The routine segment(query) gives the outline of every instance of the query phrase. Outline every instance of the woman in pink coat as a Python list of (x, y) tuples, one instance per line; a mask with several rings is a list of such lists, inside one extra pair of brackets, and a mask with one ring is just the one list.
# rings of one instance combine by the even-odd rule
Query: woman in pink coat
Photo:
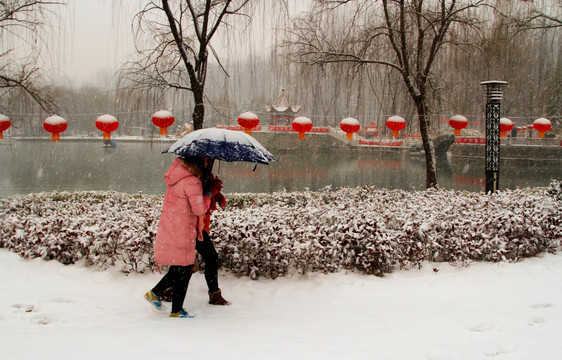
[(210, 203), (209, 197), (203, 195), (201, 179), (203, 175), (203, 158), (178, 158), (172, 164), (164, 176), (167, 187), (154, 249), (154, 256), (157, 264), (170, 266), (168, 272), (153, 289), (145, 294), (145, 298), (154, 305), (157, 309), (161, 309), (161, 293), (169, 287), (173, 287), (172, 307), (170, 317), (191, 317), (183, 308), (183, 304), (192, 272), (192, 267), (195, 262), (196, 254), (195, 246), (197, 239), (202, 239), (203, 220)]

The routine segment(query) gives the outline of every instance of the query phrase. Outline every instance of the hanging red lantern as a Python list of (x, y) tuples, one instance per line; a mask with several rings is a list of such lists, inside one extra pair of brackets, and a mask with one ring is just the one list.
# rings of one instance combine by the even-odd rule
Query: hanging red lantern
[(360, 128), (360, 124), (358, 120), (354, 119), (354, 118), (349, 117), (342, 120), (341, 119), (340, 125), (340, 129), (348, 134), (346, 136), (347, 140), (353, 140), (353, 133), (358, 132)]
[(460, 136), (461, 134), (461, 130), (467, 127), (468, 123), (468, 122), (467, 118), (461, 115), (453, 115), (449, 120), (449, 125), (453, 128), (455, 129), (455, 136)]
[(514, 123), (508, 118), (501, 118), (500, 121), (500, 136), (501, 138), (505, 138), (507, 133), (508, 132), (512, 130), (514, 126)]
[(0, 139), (3, 139), (3, 131), (7, 130), (11, 125), (11, 122), (8, 117), (2, 114), (0, 114)]
[(292, 123), (292, 129), (295, 131), (299, 132), (298, 138), (302, 140), (305, 139), (305, 133), (310, 131), (311, 130), (313, 126), (312, 122), (309, 118), (302, 116), (294, 119)]
[(539, 118), (535, 120), (533, 124), (533, 128), (539, 132), (538, 136), (542, 138), (544, 137), (544, 133), (551, 130), (552, 125), (550, 121), (551, 120), (549, 120), (545, 118)]
[(392, 130), (392, 137), (398, 137), (400, 131), (404, 129), (406, 125), (406, 123), (405, 119), (399, 116), (392, 116), (388, 118), (386, 122), (386, 126), (391, 130)]
[(110, 133), (114, 131), (118, 128), (119, 124), (116, 118), (109, 114), (105, 114), (98, 117), (95, 122), (95, 125), (97, 129), (103, 132), (103, 140), (111, 140), (111, 135)]
[(252, 135), (251, 129), (259, 125), (259, 119), (257, 115), (251, 112), (244, 112), (239, 116), (237, 120), (239, 125), (243, 127), (248, 135)]
[(162, 136), (166, 136), (167, 134), (167, 128), (173, 124), (175, 120), (172, 113), (169, 111), (165, 110), (161, 110), (156, 112), (152, 115), (152, 123), (156, 126), (160, 128), (160, 130), (159, 134)]
[(60, 141), (60, 133), (66, 130), (68, 125), (65, 119), (57, 115), (53, 115), (45, 119), (43, 125), (44, 129), (48, 132), (52, 134), (51, 141)]

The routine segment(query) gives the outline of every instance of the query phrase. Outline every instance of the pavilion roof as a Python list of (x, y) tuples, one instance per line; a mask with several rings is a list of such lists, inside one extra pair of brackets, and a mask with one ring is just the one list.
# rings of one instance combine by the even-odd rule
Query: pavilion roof
[(274, 104), (270, 106), (268, 111), (271, 112), (286, 112), (290, 111), (291, 112), (296, 113), (300, 110), (301, 106), (299, 105), (295, 106), (291, 105), (290, 101), (288, 99), (285, 94), (285, 89), (282, 89), (282, 91), (280, 95), (275, 104)]

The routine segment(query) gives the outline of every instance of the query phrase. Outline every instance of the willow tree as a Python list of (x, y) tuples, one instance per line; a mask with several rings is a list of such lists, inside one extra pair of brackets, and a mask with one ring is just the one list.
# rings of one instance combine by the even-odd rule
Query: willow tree
[(205, 86), (209, 56), (214, 56), (220, 65), (219, 57), (211, 45), (211, 41), (221, 27), (228, 27), (227, 18), (236, 15), (243, 16), (242, 10), (251, 0), (162, 0), (160, 1), (150, 1), (135, 17), (136, 32), (137, 60), (127, 63), (122, 76), (132, 89), (150, 92), (156, 90), (163, 91), (171, 89), (191, 92), (194, 102), (194, 109), (192, 115), (194, 129), (202, 129), (205, 112)]
[(40, 32), (48, 23), (50, 13), (53, 6), (62, 4), (61, 2), (44, 0), (11, 0), (9, 1), (0, 1), (0, 98), (22, 95), (36, 103), (44, 110), (49, 112), (54, 105), (42, 88), (41, 70), (36, 63), (40, 52)]
[[(384, 0), (380, 1), (372, 0), (357, 1), (347, 0), (317, 0), (315, 9), (306, 16), (294, 21), (287, 44), (296, 61), (310, 65), (326, 66), (332, 63), (346, 63), (359, 66), (386, 66), (398, 73), (415, 107), (426, 160), (426, 187), (434, 187), (438, 185), (436, 160), (433, 140), (430, 133), (430, 121), (432, 98), (432, 89), (435, 84), (433, 71), (436, 60), (445, 47), (455, 42), (454, 34), (466, 29), (478, 31), (479, 21), (476, 15), (477, 9), (487, 4), (482, 0)], [(332, 12), (338, 12), (345, 20), (338, 25), (332, 21), (326, 22)]]

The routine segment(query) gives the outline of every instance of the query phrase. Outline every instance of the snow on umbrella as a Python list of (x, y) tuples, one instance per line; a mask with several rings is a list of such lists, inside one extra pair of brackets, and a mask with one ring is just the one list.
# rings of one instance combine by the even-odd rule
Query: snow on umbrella
[(224, 129), (210, 128), (193, 131), (167, 148), (163, 153), (173, 153), (180, 156), (206, 157), (229, 162), (240, 161), (268, 164), (277, 159), (255, 139), (243, 132)]
[(111, 140), (111, 136), (110, 133), (114, 131), (118, 128), (119, 124), (116, 118), (109, 114), (105, 114), (98, 117), (95, 122), (95, 125), (97, 129), (103, 132), (103, 140)]
[(167, 134), (167, 128), (173, 124), (175, 120), (172, 113), (169, 111), (165, 110), (162, 110), (158, 111), (153, 114), (151, 119), (154, 125), (160, 128), (160, 130), (159, 135), (164, 136), (168, 135)]
[(11, 125), (11, 122), (8, 117), (2, 114), (0, 114), (0, 139), (3, 139), (3, 131), (7, 130)]
[(341, 119), (340, 126), (341, 130), (347, 133), (346, 137), (348, 141), (349, 140), (353, 140), (353, 133), (358, 132), (360, 129), (360, 125), (359, 121), (353, 118), (349, 117), (342, 120)]
[(544, 133), (551, 130), (552, 125), (551, 124), (550, 120), (549, 120), (545, 118), (539, 118), (535, 120), (533, 124), (533, 128), (539, 132), (539, 137), (544, 137)]
[(259, 125), (259, 119), (257, 115), (251, 112), (244, 112), (239, 116), (237, 120), (239, 125), (245, 128), (245, 132), (249, 135), (251, 135), (251, 129)]
[(48, 117), (44, 120), (43, 126), (46, 131), (52, 134), (51, 141), (60, 141), (60, 133), (66, 130), (68, 125), (65, 119), (57, 115), (52, 116)]

